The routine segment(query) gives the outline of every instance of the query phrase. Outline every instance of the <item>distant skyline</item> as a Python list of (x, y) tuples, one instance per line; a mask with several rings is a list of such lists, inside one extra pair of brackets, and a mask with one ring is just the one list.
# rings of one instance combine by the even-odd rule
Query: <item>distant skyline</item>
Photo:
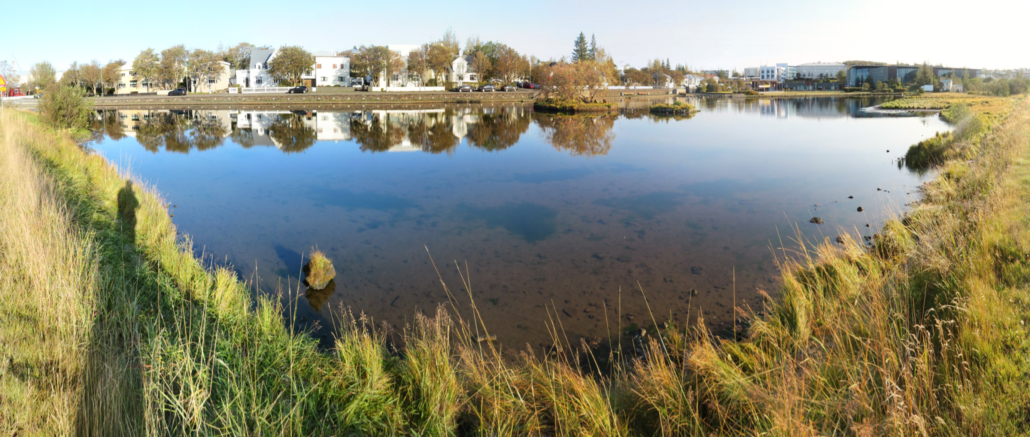
[(578, 32), (595, 37), (621, 67), (627, 64), (638, 67), (656, 58), (698, 69), (734, 69), (785, 62), (792, 64), (854, 60), (942, 64), (957, 67), (990, 68), (1030, 68), (1026, 23), (1030, 1), (985, 0), (980, 2), (887, 0), (840, 2), (812, 1), (645, 1), (629, 3), (604, 0), (552, 2), (533, 0), (496, 5), (460, 0), (445, 3), (398, 0), (383, 6), (376, 2), (334, 2), (314, 1), (294, 4), (279, 1), (221, 2), (187, 0), (176, 2), (57, 1), (49, 2), (13, 2), (5, 7), (5, 18), (0, 31), (0, 59), (12, 62), (21, 73), (39, 61), (49, 61), (61, 72), (73, 62), (131, 60), (144, 48), (159, 50), (178, 44), (211, 50), (245, 41), (257, 45), (300, 45), (309, 50), (342, 50), (361, 45), (420, 44), (439, 39), (449, 27), (463, 44), (469, 36), (502, 42), (525, 54), (545, 59), (568, 57)]

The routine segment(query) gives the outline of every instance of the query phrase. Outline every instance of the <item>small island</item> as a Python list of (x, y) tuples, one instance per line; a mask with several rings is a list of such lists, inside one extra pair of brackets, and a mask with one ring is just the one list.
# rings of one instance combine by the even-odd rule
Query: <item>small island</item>
[(692, 104), (677, 101), (671, 104), (658, 104), (650, 106), (649, 111), (654, 114), (673, 115), (679, 115), (694, 116), (698, 111)]

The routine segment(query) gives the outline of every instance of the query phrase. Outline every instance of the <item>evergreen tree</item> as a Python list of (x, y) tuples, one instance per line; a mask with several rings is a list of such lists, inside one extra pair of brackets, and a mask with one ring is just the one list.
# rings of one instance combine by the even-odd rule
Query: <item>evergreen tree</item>
[(578, 37), (575, 41), (574, 49), (572, 55), (572, 62), (581, 62), (587, 60), (589, 56), (589, 50), (586, 39), (585, 40), (585, 35), (581, 32)]
[(589, 50), (588, 55), (589, 60), (594, 61), (592, 60), (596, 60), (597, 50), (596, 38), (594, 34), (592, 34)]

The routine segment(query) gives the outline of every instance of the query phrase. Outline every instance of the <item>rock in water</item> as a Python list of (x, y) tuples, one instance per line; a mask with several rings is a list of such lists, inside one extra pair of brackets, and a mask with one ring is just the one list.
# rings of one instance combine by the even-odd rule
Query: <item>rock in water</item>
[(336, 275), (335, 269), (331, 261), (320, 251), (317, 250), (312, 253), (310, 261), (304, 267), (305, 280), (307, 281), (309, 287), (316, 290), (322, 290)]
[(810, 223), (819, 224), (823, 224), (824, 222), (821, 218), (817, 217), (813, 217), (810, 221)]

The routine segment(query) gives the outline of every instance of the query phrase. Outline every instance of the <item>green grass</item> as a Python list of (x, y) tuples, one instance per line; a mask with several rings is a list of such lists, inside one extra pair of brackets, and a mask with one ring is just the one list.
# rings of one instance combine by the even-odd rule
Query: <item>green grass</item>
[[(430, 316), (417, 315), (400, 336), (404, 349), (398, 354), (372, 321), (342, 313), (334, 348), (324, 352), (308, 334), (289, 329), (291, 315), (276, 299), (258, 298), (226, 268), (206, 269), (194, 258), (191, 244), (170, 222), (166, 203), (151, 188), (130, 183), (103, 159), (86, 153), (60, 132), (49, 130), (24, 113), (8, 113), (0, 123), (0, 394), (0, 433), (7, 435), (471, 435), (641, 436), (668, 435), (1024, 435), (1030, 432), (1030, 279), (1030, 104), (1024, 97), (984, 125), (961, 159), (944, 159), (941, 174), (924, 188), (924, 200), (904, 218), (887, 222), (870, 251), (859, 241), (797, 245), (799, 253), (778, 263), (783, 284), (760, 308), (736, 310), (748, 327), (737, 340), (715, 338), (702, 324), (656, 330), (652, 319), (640, 354), (595, 356), (564, 336), (559, 312), (552, 308), (542, 317), (553, 338), (552, 353), (503, 356), (489, 343), (491, 322), (480, 318), (465, 271), (457, 294), (440, 281), (451, 305)], [(624, 328), (613, 320), (609, 326), (616, 334)], [(289, 301), (300, 290), (283, 290)]]

